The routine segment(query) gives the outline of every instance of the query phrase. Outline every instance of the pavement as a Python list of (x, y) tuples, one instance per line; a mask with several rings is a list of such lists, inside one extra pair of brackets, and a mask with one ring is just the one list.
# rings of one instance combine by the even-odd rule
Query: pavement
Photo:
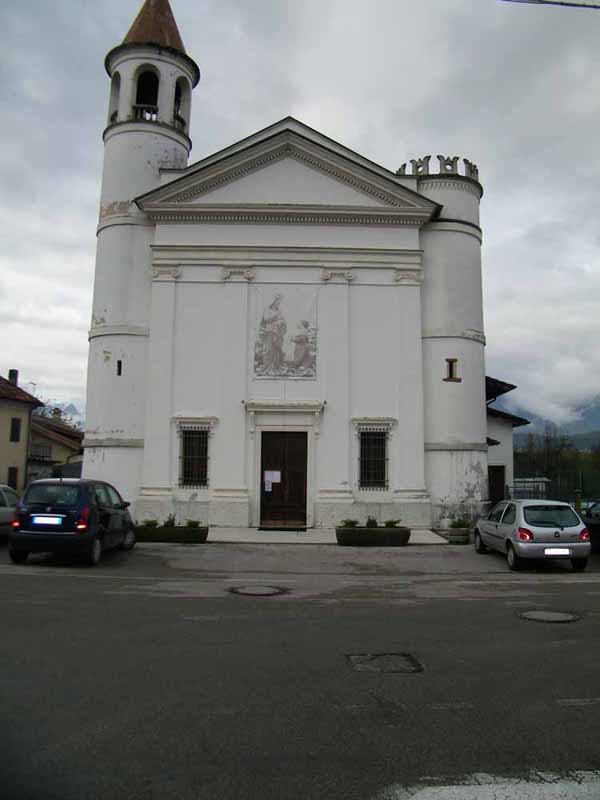
[[(212, 527), (209, 531), (209, 538), (210, 542), (227, 543), (280, 544), (337, 545), (335, 529), (317, 528), (301, 532), (280, 530), (264, 531), (254, 528), (220, 528)], [(408, 546), (421, 545), (447, 545), (447, 540), (430, 530), (426, 529), (413, 529), (411, 533), (410, 541)]]
[[(138, 545), (132, 553), (106, 553), (97, 569), (74, 560), (38, 554), (22, 566), (12, 565), (0, 543), (0, 692), (1, 800), (407, 800), (591, 800), (600, 798), (600, 749), (598, 742), (600, 631), (600, 557), (593, 555), (588, 572), (573, 573), (567, 561), (533, 566), (521, 573), (510, 573), (500, 554), (477, 555), (472, 547), (419, 545), (388, 549), (208, 542), (204, 545)], [(545, 624), (522, 617), (529, 610), (573, 612), (573, 623)]]

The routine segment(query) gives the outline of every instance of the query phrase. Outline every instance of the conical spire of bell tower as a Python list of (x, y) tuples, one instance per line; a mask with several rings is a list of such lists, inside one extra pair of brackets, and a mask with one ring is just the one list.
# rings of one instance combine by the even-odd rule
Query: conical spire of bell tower
[(146, 0), (125, 38), (122, 44), (132, 44), (155, 45), (166, 48), (170, 48), (185, 53), (185, 48), (176, 22), (170, 5), (169, 0)]

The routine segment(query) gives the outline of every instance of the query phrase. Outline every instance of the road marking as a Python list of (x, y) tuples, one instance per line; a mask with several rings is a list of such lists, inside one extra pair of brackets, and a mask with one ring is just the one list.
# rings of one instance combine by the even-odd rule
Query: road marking
[(597, 800), (600, 792), (600, 771), (579, 771), (560, 774), (547, 772), (530, 772), (527, 777), (520, 779), (509, 779), (498, 776), (483, 774), (470, 775), (457, 784), (444, 783), (440, 780), (424, 778), (420, 785), (408, 787), (398, 785), (387, 787), (373, 797), (372, 800), (517, 800), (575, 800)]

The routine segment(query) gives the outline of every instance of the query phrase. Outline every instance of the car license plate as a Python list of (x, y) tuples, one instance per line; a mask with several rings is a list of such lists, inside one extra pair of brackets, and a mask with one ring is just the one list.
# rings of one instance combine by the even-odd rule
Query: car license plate
[(544, 553), (545, 555), (562, 556), (569, 556), (571, 551), (567, 548), (545, 548)]
[(55, 525), (57, 526), (62, 524), (62, 518), (57, 516), (33, 516), (33, 524), (40, 525)]

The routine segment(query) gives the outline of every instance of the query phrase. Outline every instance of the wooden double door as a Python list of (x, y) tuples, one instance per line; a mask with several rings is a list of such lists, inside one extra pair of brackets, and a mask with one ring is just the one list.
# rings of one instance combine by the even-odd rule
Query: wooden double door
[(262, 432), (261, 443), (261, 485), (260, 526), (270, 528), (305, 528), (307, 523), (307, 432), (272, 432)]

